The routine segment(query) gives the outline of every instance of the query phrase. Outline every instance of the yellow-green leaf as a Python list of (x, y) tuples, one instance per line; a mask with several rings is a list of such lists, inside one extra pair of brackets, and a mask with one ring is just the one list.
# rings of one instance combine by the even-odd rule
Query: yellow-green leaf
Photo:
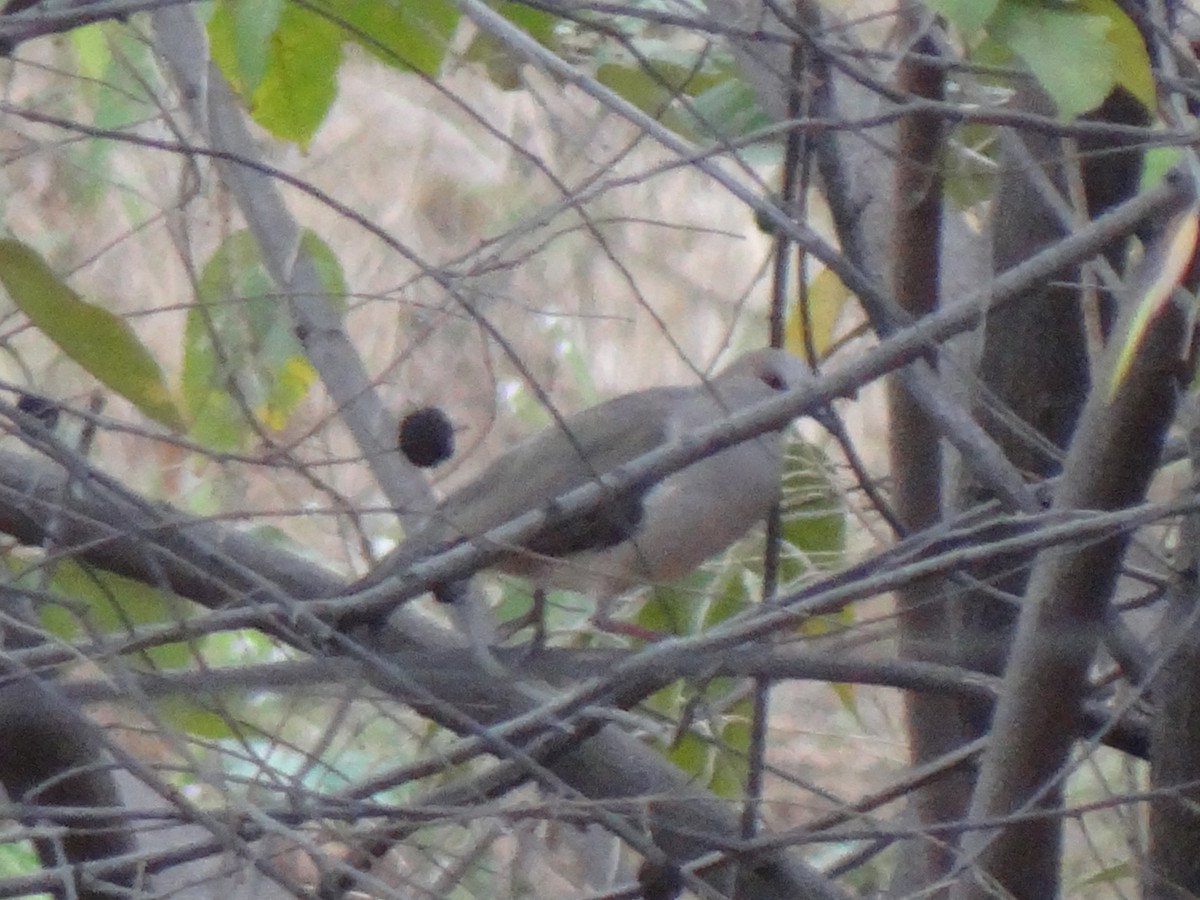
[(258, 0), (248, 3), (237, 0), (221, 0), (215, 6), (207, 25), (211, 55), (227, 79), (241, 95), (251, 96), (262, 80), (268, 65), (267, 54), (270, 44), (270, 37), (278, 25), (283, 6), (282, 0)]
[(750, 743), (749, 702), (743, 701), (727, 714), (727, 722), (721, 730), (721, 742), (713, 760), (711, 777), (708, 786), (718, 796), (734, 798), (744, 795), (749, 766), (747, 752)]
[(4, 239), (0, 241), (0, 279), (13, 302), (28, 316), (32, 323), (65, 353), (102, 383), (130, 401), (145, 415), (172, 429), (183, 430), (186, 423), (165, 382), (157, 361), (124, 320), (105, 309), (85, 301), (57, 277), (35, 250), (16, 240)]
[(1183, 157), (1184, 151), (1178, 147), (1151, 147), (1146, 150), (1143, 157), (1142, 173), (1139, 182), (1139, 190), (1145, 190), (1157, 184)]
[(1108, 42), (1113, 49), (1116, 82), (1127, 90), (1149, 110), (1154, 110), (1156, 105), (1156, 88), (1148, 52), (1141, 34), (1137, 27), (1114, 0), (1078, 0), (1082, 7), (1109, 19), (1110, 27), (1107, 37)]
[(713, 745), (689, 730), (679, 736), (674, 745), (667, 750), (665, 755), (670, 761), (693, 779), (706, 784), (711, 777), (715, 751)]
[(1136, 867), (1128, 860), (1103, 868), (1080, 882), (1080, 887), (1091, 887), (1103, 884), (1109, 884), (1123, 879), (1136, 877), (1140, 871), (1140, 864)]
[(251, 95), (250, 110), (254, 120), (279, 138), (294, 141), (304, 148), (322, 122), (337, 93), (336, 74), (341, 62), (342, 29), (326, 18), (289, 2), (285, 5), (275, 29), (268, 40), (265, 68), (260, 82)]
[(857, 717), (858, 711), (856, 698), (855, 685), (848, 683), (834, 682), (830, 682), (829, 686), (839, 701), (843, 709)]
[(1019, 55), (1055, 103), (1060, 118), (1070, 119), (1097, 107), (1116, 85), (1121, 85), (1150, 109), (1154, 104), (1154, 86), (1147, 53), (1137, 29), (1113, 0), (1076, 0), (1070, 3), (1045, 3), (1028, 0), (1005, 0), (997, 8), (989, 23), (990, 36)]
[[(192, 606), (177, 596), (140, 582), (109, 572), (85, 568), (69, 559), (56, 563), (48, 586), (65, 599), (61, 605), (47, 604), (42, 607), (41, 618), (44, 627), (53, 634), (69, 640), (80, 638), (92, 629), (111, 635), (131, 634), (131, 629), (145, 625), (168, 625), (185, 620), (191, 614)], [(193, 665), (194, 647), (185, 641), (157, 645), (144, 651), (144, 659), (159, 669), (180, 669)]]
[(1137, 304), (1121, 343), (1110, 377), (1107, 394), (1111, 400), (1126, 377), (1148, 328), (1160, 311), (1170, 303), (1175, 288), (1180, 282), (1195, 254), (1200, 226), (1197, 221), (1197, 209), (1193, 207), (1174, 219), (1159, 237), (1149, 246), (1134, 278), (1132, 292)]
[(462, 14), (451, 0), (322, 0), (330, 13), (338, 22), (346, 25), (343, 36), (359, 45), (387, 65), (437, 76)]
[(634, 618), (634, 622), (641, 627), (657, 633), (684, 635), (696, 633), (699, 628), (699, 614), (704, 605), (697, 600), (701, 597), (713, 577), (702, 569), (692, 573), (674, 584), (656, 586), (644, 602)]
[[(790, 305), (785, 324), (785, 348), (807, 360), (809, 342), (819, 358), (829, 350), (838, 318), (852, 295), (832, 270), (823, 268), (809, 283), (807, 294), (807, 318), (802, 317), (799, 303)], [(805, 341), (806, 326), (810, 330), (811, 340)]]
[(112, 56), (101, 25), (99, 23), (72, 29), (67, 35), (76, 52), (76, 61), (79, 74), (90, 80), (98, 81), (106, 76)]
[(159, 713), (166, 722), (194, 737), (211, 740), (220, 740), (239, 736), (227, 718), (214, 712), (202, 703), (191, 697), (181, 694), (166, 696), (156, 701), (155, 705)]
[[(192, 438), (210, 447), (229, 450), (237, 448), (254, 434), (253, 422), (247, 421), (246, 406), (254, 413), (254, 418), (271, 429), (283, 428), (317, 376), (295, 336), (290, 307), (277, 293), (262, 261), (257, 243), (247, 230), (231, 233), (204, 265), (197, 287), (197, 303), (189, 312), (185, 325), (182, 394), (192, 418)], [(313, 232), (304, 232), (301, 244), (312, 257), (322, 286), (335, 305), (345, 296), (345, 283), (336, 256)]]
[(789, 551), (781, 561), (780, 580), (785, 584), (813, 568), (831, 568), (840, 562), (845, 546), (847, 513), (840, 493), (834, 482), (830, 460), (819, 446), (802, 441), (793, 441), (788, 445), (783, 482), (783, 513), (782, 532), (785, 550)]

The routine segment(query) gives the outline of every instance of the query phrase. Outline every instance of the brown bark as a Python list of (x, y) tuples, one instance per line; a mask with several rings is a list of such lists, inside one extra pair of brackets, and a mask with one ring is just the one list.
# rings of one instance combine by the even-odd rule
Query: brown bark
[[(941, 157), (944, 147), (944, 126), (937, 114), (917, 113), (898, 122), (894, 191), (895, 226), (892, 233), (893, 289), (897, 303), (915, 319), (935, 310), (939, 301), (942, 194)], [(942, 460), (940, 431), (895, 377), (888, 384), (889, 450), (896, 513), (909, 534), (935, 525), (942, 517)], [(900, 654), (907, 659), (949, 662), (951, 634), (942, 579), (930, 579), (896, 592), (900, 621)], [(912, 761), (918, 767), (960, 747), (968, 739), (957, 712), (957, 702), (951, 698), (918, 693), (906, 696), (906, 713)], [(958, 768), (913, 793), (912, 809), (921, 826), (960, 819), (969, 805), (971, 784), (965, 768)], [(925, 841), (918, 842), (903, 877), (907, 884), (932, 885), (948, 872), (955, 858), (952, 841)], [(897, 87), (917, 97), (940, 100), (945, 92), (943, 71), (909, 55), (897, 70)], [(919, 54), (936, 54), (934, 42), (926, 36), (915, 40), (910, 49)]]
[[(1075, 737), (1090, 664), (1097, 648), (1128, 536), (1119, 534), (1072, 551), (1056, 550), (1040, 554), (1033, 569), (971, 811), (973, 823), (997, 822), (1008, 815), (1055, 808)], [(1126, 372), (1115, 382), (1115, 362), (1124, 338), (1115, 341), (1080, 418), (1054, 502), (1055, 511), (1118, 510), (1142, 500), (1158, 462), (1189, 361), (1180, 359), (1191, 323), (1183, 307), (1171, 301), (1152, 319)], [(953, 895), (960, 900), (1004, 895), (1033, 900), (1057, 895), (1058, 852), (1061, 830), (1060, 817), (1050, 814), (971, 833), (964, 840), (964, 874)], [(1147, 270), (1156, 265), (1148, 254)]]
[[(1200, 895), (1200, 855), (1195, 851), (1200, 837), (1200, 609), (1197, 573), (1200, 562), (1200, 516), (1194, 513), (1183, 518), (1174, 563), (1176, 570), (1163, 626), (1160, 667), (1152, 683), (1156, 712), (1151, 733), (1150, 760), (1150, 783), (1153, 792), (1148, 815), (1149, 846), (1143, 887), (1146, 900), (1180, 900)], [(1189, 442), (1193, 479), (1200, 471), (1200, 459), (1197, 455), (1200, 427), (1193, 421)], [(1196, 292), (1196, 263), (1194, 259), (1188, 290)]]

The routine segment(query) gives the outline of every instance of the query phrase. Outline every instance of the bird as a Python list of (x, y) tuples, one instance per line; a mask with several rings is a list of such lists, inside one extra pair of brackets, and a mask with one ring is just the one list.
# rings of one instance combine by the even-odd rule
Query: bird
[[(381, 584), (418, 560), (485, 533), (525, 513), (547, 507), (553, 500), (659, 447), (808, 381), (812, 376), (803, 361), (783, 349), (762, 348), (741, 355), (708, 381), (696, 385), (655, 387), (618, 396), (567, 417), (508, 449), (472, 480), (447, 496), (419, 529), (348, 590), (352, 594)], [(776, 430), (731, 446), (688, 465), (653, 484), (610, 495), (598, 507), (574, 518), (560, 519), (498, 556), (491, 568), (529, 580), (537, 598), (549, 589), (571, 590), (594, 597), (597, 606), (596, 624), (610, 623), (606, 610), (613, 599), (642, 585), (678, 580), (736, 541), (767, 515), (779, 497), (783, 460), (781, 433)], [(464, 581), (435, 586), (434, 595), (448, 603), (461, 597)]]

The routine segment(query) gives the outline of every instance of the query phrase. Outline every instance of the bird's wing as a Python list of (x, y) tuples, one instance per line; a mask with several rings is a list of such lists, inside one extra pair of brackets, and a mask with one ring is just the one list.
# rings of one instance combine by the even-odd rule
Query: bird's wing
[[(618, 397), (567, 418), (565, 427), (557, 424), (508, 450), (476, 478), (453, 493), (438, 507), (427, 526), (413, 534), (356, 587), (374, 585), (409, 563), (467, 537), (477, 536), (525, 513), (542, 508), (556, 498), (696, 428), (708, 425), (743, 407), (765, 400), (778, 390), (807, 376), (801, 363), (779, 351), (765, 350), (747, 354), (706, 385), (655, 388)], [(647, 518), (643, 492), (631, 491), (613, 497), (600, 509), (581, 516), (558, 518), (525, 544), (538, 555), (561, 556), (606, 549), (635, 537)], [(668, 479), (662, 507), (670, 531), (679, 530), (668, 497), (681, 493), (689, 495), (687, 508), (699, 506), (693, 494), (713, 490), (712, 480), (720, 481), (718, 496), (741, 492), (742, 458), (750, 461), (756, 471), (775, 467), (758, 465), (741, 451), (728, 452)], [(767, 463), (778, 458), (765, 441)]]
[[(612, 399), (567, 418), (565, 430), (559, 423), (511, 448), (473, 480), (450, 495), (438, 509), (433, 527), (447, 529), (458, 535), (478, 535), (521, 514), (545, 506), (550, 501), (665, 443), (671, 437), (670, 410), (679, 403), (680, 388), (656, 388)], [(627, 510), (620, 518), (627, 518), (635, 512)]]

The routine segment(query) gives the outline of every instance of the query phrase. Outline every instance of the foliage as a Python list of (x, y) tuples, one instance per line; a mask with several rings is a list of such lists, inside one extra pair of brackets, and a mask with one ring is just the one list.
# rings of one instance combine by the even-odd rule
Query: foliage
[(1123, 87), (1148, 108), (1155, 106), (1154, 81), (1145, 45), (1136, 27), (1114, 0), (1081, 0), (1069, 3), (1042, 2), (1035, 0), (934, 0), (929, 4), (947, 17), (971, 43), (979, 60), (1003, 64), (1015, 55), (1027, 66), (1054, 101), (1061, 118), (1069, 119), (1093, 109), (1117, 86)]
[[(277, 431), (284, 428), (317, 376), (295, 336), (287, 303), (275, 293), (273, 284), (260, 259), (257, 245), (248, 231), (238, 231), (226, 238), (203, 268), (197, 287), (197, 303), (189, 309), (184, 339), (182, 384), (184, 400), (191, 416), (193, 438), (212, 449), (231, 450), (245, 445), (260, 426)], [(347, 293), (336, 258), (319, 237), (310, 232), (304, 235), (303, 246), (317, 260), (324, 288), (333, 303)]]
[[(1103, 417), (1156, 406), (1130, 392), (1190, 374), (1191, 334), (1163, 333), (1191, 315), (1196, 213), (1187, 203), (1154, 229), (1139, 221), (1091, 242), (1120, 276), (1088, 301), (1126, 293), (1138, 304), (1104, 346), (1087, 347), (1105, 396), (1077, 412), (1095, 445), (1055, 448), (1069, 472), (1041, 489), (1082, 500), (1046, 516), (994, 423), (1038, 427), (1037, 411), (1006, 409), (983, 389), (978, 428), (957, 395), (979, 387), (943, 343), (981, 318), (984, 272), (947, 253), (936, 265), (976, 314), (933, 313), (920, 342), (882, 284), (912, 248), (878, 226), (926, 197), (889, 198), (894, 125), (918, 109), (931, 133), (948, 136), (921, 165), (948, 229), (973, 239), (1009, 164), (998, 122), (1047, 140), (1034, 155), (1046, 182), (1062, 183), (1069, 226), (1028, 258), (1086, 232), (1072, 140), (1097, 139), (1091, 170), (1140, 143), (1072, 128), (1120, 90), (1153, 116), (1167, 87), (1136, 21), (1114, 0), (929, 0), (942, 96), (905, 99), (892, 74), (922, 58), (830, 5), (796, 4), (796, 18), (743, 22), (656, 0), (593, 7), (441, 0), (218, 0), (183, 9), (238, 106), (187, 95), (163, 10), (69, 28), (69, 42), (35, 44), (50, 62), (13, 56), (6, 110), (39, 169), (14, 150), (0, 272), (6, 298), (4, 390), (54, 397), (70, 427), (38, 430), (12, 403), (0, 408), (19, 453), (0, 452), (0, 524), (15, 542), (4, 570), (15, 641), (2, 652), (6, 673), (70, 674), (151, 730), (172, 816), (210, 828), (249, 859), (266, 860), (256, 840), (269, 831), (305, 848), (324, 875), (391, 865), (404, 888), (439, 896), (482, 895), (498, 870), (531, 896), (566, 895), (552, 861), (553, 825), (602, 825), (646, 861), (692, 835), (671, 866), (737, 844), (749, 832), (728, 810), (744, 804), (787, 858), (744, 868), (746, 898), (794, 895), (796, 870), (825, 887), (882, 881), (917, 860), (878, 807), (943, 758), (900, 760), (896, 702), (866, 684), (906, 687), (991, 710), (998, 679), (972, 670), (974, 646), (909, 657), (908, 614), (895, 623), (888, 592), (931, 583), (956, 600), (972, 589), (1037, 606), (1023, 575), (1134, 533), (1172, 545), (1184, 499), (1152, 509), (1130, 474), (1119, 497), (1088, 494), (1088, 449), (1104, 450)], [(774, 591), (765, 601), (761, 531), (677, 583), (647, 588), (623, 617), (641, 637), (593, 633), (589, 597), (553, 591), (536, 621), (525, 581), (476, 578), (505, 637), (493, 660), (444, 625), (471, 612), (415, 599), (392, 622), (339, 627), (348, 571), (369, 563), (430, 499), (425, 479), (393, 468), (393, 414), (436, 403), (454, 424), (460, 455), (433, 476), (449, 492), (512, 442), (619, 391), (692, 378), (723, 351), (763, 343), (770, 319), (777, 339), (811, 363), (823, 406), (853, 422), (793, 437), (785, 476)], [(1006, 465), (1026, 505), (977, 485), (963, 516), (910, 526), (882, 456), (863, 438), (893, 429), (892, 456), (940, 466), (941, 446), (954, 446), (963, 466)], [(933, 443), (914, 448), (872, 403), (873, 381), (906, 368), (941, 379)], [(1079, 772), (1095, 745), (1075, 734), (1050, 786), (1078, 804), (1131, 798), (1143, 764), (1085, 782)], [(1081, 892), (1126, 890), (1146, 855), (1128, 824), (1129, 847), (1089, 849), (1061, 868)], [(1091, 657), (1046, 695), (1081, 691), (1080, 709), (1103, 718), (1095, 733), (1121, 732), (1107, 685), (1087, 681)], [(1187, 145), (1190, 123), (1164, 107), (1138, 141)], [(1136, 162), (1141, 191), (1165, 190), (1179, 147)], [(1128, 429), (1128, 458), (1157, 457), (1167, 425)], [(1043, 266), (1036, 287), (1072, 288), (1081, 253)], [(1027, 72), (1053, 103), (1052, 117), (1026, 112), (1014, 98)], [(99, 414), (78, 399), (98, 385), (129, 402)], [(600, 726), (626, 740), (598, 760), (585, 754)], [(1138, 577), (1164, 595), (1175, 573), (1147, 562)], [(794, 848), (836, 847), (825, 876)], [(1129, 696), (1143, 696), (1148, 680), (1116, 672)], [(224, 115), (260, 129), (240, 144)], [(775, 688), (766, 722), (753, 685)], [(570, 888), (623, 890), (580, 874)], [(1042, 209), (1017, 231), (1036, 233), (1052, 215)], [(1042, 355), (1071, 355), (1058, 335)], [(999, 687), (1004, 714), (1020, 685)], [(779, 795), (748, 793), (763, 778)]]
[(181, 428), (183, 420), (163, 380), (161, 369), (124, 320), (100, 306), (86, 302), (56, 277), (53, 272), (33, 249), (15, 240), (4, 240), (0, 245), (0, 279), (13, 303), (64, 352), (100, 381), (132, 402), (149, 417), (169, 427)]

